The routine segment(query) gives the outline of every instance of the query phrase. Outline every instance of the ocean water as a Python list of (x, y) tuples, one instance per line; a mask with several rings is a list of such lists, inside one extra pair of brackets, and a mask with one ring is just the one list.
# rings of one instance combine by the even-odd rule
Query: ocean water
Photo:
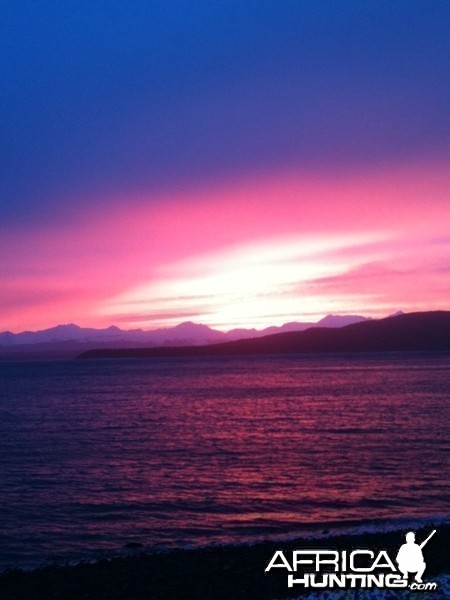
[(277, 539), (362, 527), (381, 527), (449, 517), (450, 395), (450, 354), (397, 354), (191, 359), (118, 360), (0, 363), (0, 569), (10, 566), (33, 567), (43, 563), (125, 552), (126, 545), (141, 544), (147, 550), (219, 544), (249, 543), (264, 539)]

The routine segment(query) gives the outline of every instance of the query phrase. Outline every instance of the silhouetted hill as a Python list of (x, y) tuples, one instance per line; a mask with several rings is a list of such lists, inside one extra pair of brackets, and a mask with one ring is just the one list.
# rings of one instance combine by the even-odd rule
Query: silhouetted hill
[(340, 329), (320, 328), (312, 328), (305, 331), (281, 333), (258, 338), (198, 347), (189, 346), (179, 347), (128, 349), (113, 349), (93, 350), (83, 353), (79, 358), (164, 357), (201, 356), (257, 355), (287, 353), (322, 353), (400, 351), (435, 351), (450, 350), (450, 311), (435, 311), (430, 312), (403, 314), (386, 318), (381, 320), (366, 321), (349, 325)]

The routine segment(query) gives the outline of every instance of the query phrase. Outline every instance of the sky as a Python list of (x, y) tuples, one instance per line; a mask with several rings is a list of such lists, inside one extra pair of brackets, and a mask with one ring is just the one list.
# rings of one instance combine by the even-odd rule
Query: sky
[(330, 313), (382, 316), (398, 311), (450, 309), (450, 3), (446, 0), (378, 0), (370, 3), (357, 0), (162, 0), (36, 2), (25, 0), (0, 4), (0, 331), (36, 330), (72, 322), (89, 327), (166, 328), (188, 320), (227, 330), (237, 327), (264, 327), (292, 321), (315, 321)]

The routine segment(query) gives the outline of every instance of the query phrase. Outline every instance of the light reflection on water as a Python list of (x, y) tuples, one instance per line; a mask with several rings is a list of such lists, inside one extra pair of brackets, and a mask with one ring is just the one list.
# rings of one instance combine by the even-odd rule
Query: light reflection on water
[(388, 355), (367, 356), (254, 358), (94, 361), (1, 364), (0, 369), (0, 470), (1, 492), (0, 530), (2, 537), (0, 564), (33, 562), (47, 555), (119, 548), (131, 540), (150, 547), (243, 542), (270, 536), (300, 532), (315, 524), (441, 515), (448, 511), (450, 355)]

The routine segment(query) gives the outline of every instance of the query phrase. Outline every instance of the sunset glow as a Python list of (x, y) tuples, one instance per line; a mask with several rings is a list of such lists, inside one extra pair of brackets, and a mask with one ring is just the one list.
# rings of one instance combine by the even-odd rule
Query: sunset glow
[[(413, 11), (392, 7), (387, 16), (357, 4), (344, 8), (336, 21), (312, 5), (306, 10), (293, 5), (292, 13), (277, 5), (254, 13), (259, 28), (248, 29), (245, 21), (208, 15), (211, 40), (193, 36), (190, 25), (157, 13), (143, 15), (148, 34), (135, 37), (135, 13), (95, 40), (83, 27), (74, 28), (70, 19), (58, 23), (65, 50), (59, 53), (59, 37), (41, 45), (41, 29), (27, 21), (29, 46), (16, 34), (26, 16), (11, 17), (9, 44), (16, 48), (17, 69), (5, 62), (4, 91), (9, 99), (5, 110), (3, 139), (7, 142), (0, 193), (0, 331), (36, 330), (72, 321), (82, 326), (168, 327), (189, 319), (223, 329), (266, 326), (296, 320), (317, 319), (331, 313), (383, 316), (392, 312), (450, 308), (449, 232), (450, 214), (450, 156), (445, 124), (449, 106), (444, 64), (446, 38), (441, 30), (442, 19), (430, 9)], [(100, 8), (89, 17), (102, 28), (105, 17)], [(93, 57), (84, 53), (91, 43), (96, 48)], [(206, 17), (199, 6), (198, 23)]]

